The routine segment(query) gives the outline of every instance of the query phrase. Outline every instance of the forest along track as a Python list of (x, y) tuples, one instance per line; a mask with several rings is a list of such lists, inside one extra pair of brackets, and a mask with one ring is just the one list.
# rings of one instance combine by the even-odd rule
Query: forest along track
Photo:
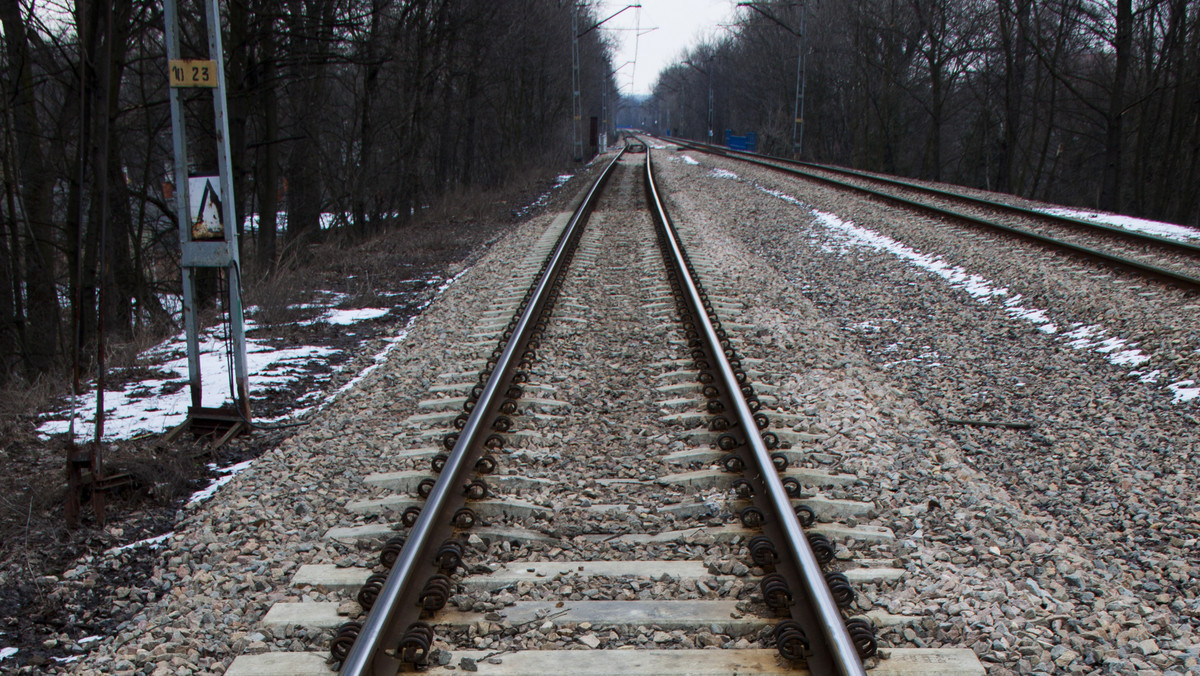
[[(351, 672), (356, 650), (383, 654), (402, 644), (407, 658), (428, 661), (427, 673), (465, 670), (496, 674), (714, 674), (797, 673), (805, 661), (786, 661), (774, 647), (783, 635), (785, 654), (810, 656), (796, 636), (806, 633), (814, 651), (813, 673), (847, 673), (822, 666), (822, 636), (795, 626), (777, 632), (781, 614), (764, 603), (761, 580), (785, 607), (807, 603), (794, 578), (769, 576), (776, 568), (788, 574), (785, 541), (769, 546), (743, 523), (772, 518), (745, 499), (748, 491), (762, 498), (761, 483), (721, 469), (751, 464), (745, 445), (736, 448), (740, 461), (729, 461), (721, 438), (742, 428), (713, 432), (713, 418), (730, 418), (728, 395), (705, 392), (696, 360), (715, 361), (688, 338), (646, 200), (642, 154), (617, 158), (609, 186), (582, 233), (533, 354), (522, 352), (516, 406), (487, 431), (495, 471), (465, 475), (487, 482), (486, 496), (477, 483), (470, 516), (459, 515), (452, 547), (435, 537), (435, 553), (416, 574), (419, 600), (434, 610), (419, 613), (410, 599), (398, 610), (426, 623), (382, 631), (389, 644), (366, 647), (364, 643), (390, 585), (386, 565), (370, 569), (312, 565), (299, 568), (293, 586), (344, 593), (345, 602), (277, 602), (262, 621), (269, 626), (339, 629), (334, 652)], [(732, 364), (745, 368), (747, 399), (761, 401), (778, 464), (788, 464), (778, 478), (801, 495), (793, 502), (803, 520), (816, 516), (807, 541), (841, 588), (898, 579), (904, 572), (891, 567), (891, 531), (869, 524), (873, 503), (825, 497), (828, 489), (860, 483), (856, 476), (817, 469), (809, 435), (790, 429), (800, 419), (772, 394), (781, 378), (740, 334), (755, 328), (737, 322), (748, 308), (745, 290), (726, 287), (722, 270), (698, 248), (689, 257), (728, 338)], [(565, 224), (561, 218), (528, 254), (470, 337), (478, 358), (442, 375), (409, 419), (409, 447), (393, 451), (409, 469), (367, 477), (368, 498), (345, 505), (349, 514), (382, 514), (380, 523), (333, 529), (325, 537), (383, 546), (394, 574), (414, 545), (402, 536), (430, 515), (420, 496), (431, 491), (430, 463), (455, 465), (459, 435), (468, 436), (473, 421), (459, 416), (478, 383), (485, 382), (507, 331)], [(982, 674), (972, 650), (881, 649), (863, 662), (875, 674)], [(327, 653), (265, 653), (238, 657), (227, 674), (331, 674)], [(884, 626), (918, 619), (892, 615), (843, 591), (845, 613)], [(386, 656), (355, 673), (394, 673), (400, 661)], [(874, 639), (854, 630), (854, 642), (870, 654)], [(363, 623), (354, 596), (374, 609)]]
[(664, 141), (686, 149), (717, 155), (868, 195), (908, 209), (947, 219), (951, 225), (963, 227), (966, 236), (974, 236), (973, 231), (981, 229), (1013, 237), (1099, 261), (1123, 271), (1200, 292), (1200, 245), (1145, 233), (1046, 213), (994, 200), (947, 191), (891, 178), (843, 168), (730, 150), (723, 147), (676, 139)]

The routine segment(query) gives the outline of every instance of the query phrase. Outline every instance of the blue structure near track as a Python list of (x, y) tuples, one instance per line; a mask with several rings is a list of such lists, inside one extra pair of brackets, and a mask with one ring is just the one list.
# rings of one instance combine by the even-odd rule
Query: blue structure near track
[(734, 135), (732, 130), (726, 128), (725, 133), (725, 144), (729, 149), (753, 152), (757, 152), (757, 132), (749, 132), (742, 136), (738, 136)]

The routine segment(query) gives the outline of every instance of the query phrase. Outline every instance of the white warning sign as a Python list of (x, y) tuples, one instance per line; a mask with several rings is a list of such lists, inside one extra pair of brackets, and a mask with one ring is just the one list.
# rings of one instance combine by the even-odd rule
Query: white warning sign
[(192, 240), (203, 240), (224, 239), (224, 232), (222, 217), (221, 198), (219, 188), (219, 176), (190, 177), (188, 183)]

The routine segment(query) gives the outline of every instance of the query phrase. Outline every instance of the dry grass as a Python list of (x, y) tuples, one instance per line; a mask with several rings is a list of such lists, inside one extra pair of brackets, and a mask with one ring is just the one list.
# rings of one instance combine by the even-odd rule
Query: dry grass
[(52, 409), (56, 398), (69, 387), (64, 381), (45, 376), (32, 383), (19, 382), (10, 384), (0, 390), (0, 450), (10, 457), (15, 457), (29, 451), (31, 442), (35, 439), (33, 431), (39, 412)]
[(257, 307), (256, 321), (264, 325), (278, 326), (298, 321), (306, 317), (306, 310), (296, 307), (304, 302), (308, 289), (301, 271), (284, 268), (264, 278), (256, 278), (244, 280), (244, 305)]

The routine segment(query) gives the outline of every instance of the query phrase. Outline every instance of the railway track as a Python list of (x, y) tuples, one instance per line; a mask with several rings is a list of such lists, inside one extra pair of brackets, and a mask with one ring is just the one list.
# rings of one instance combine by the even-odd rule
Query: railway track
[[(879, 648), (872, 629), (918, 620), (888, 613), (872, 601), (878, 588), (904, 574), (891, 566), (891, 530), (870, 524), (872, 503), (843, 494), (871, 492), (855, 475), (826, 470), (779, 384), (786, 375), (755, 356), (754, 326), (740, 322), (747, 308), (725, 269), (667, 215), (649, 154), (617, 154), (571, 216), (558, 219), (527, 254), (467, 340), (469, 358), (432, 379), (428, 397), (407, 420), (402, 446), (380, 453), (388, 471), (366, 477), (363, 498), (344, 506), (358, 524), (329, 530), (324, 538), (380, 550), (374, 568), (306, 565), (291, 580), (297, 590), (318, 589), (338, 600), (276, 603), (262, 620), (267, 627), (335, 632), (330, 654), (304, 652), (243, 655), (226, 672), (235, 676), (280, 674), (388, 674), (417, 667), (434, 674), (455, 669), (498, 674), (711, 674), (796, 673), (978, 674), (983, 672), (972, 650)], [(870, 599), (854, 591), (863, 585), (873, 590)]]
[(671, 139), (666, 142), (688, 149), (729, 158), (850, 191), (910, 210), (946, 219), (953, 223), (998, 233), (1095, 261), (1145, 277), (1193, 291), (1200, 289), (1200, 244), (1044, 212), (977, 196), (954, 192), (846, 168), (738, 151), (687, 140)]

